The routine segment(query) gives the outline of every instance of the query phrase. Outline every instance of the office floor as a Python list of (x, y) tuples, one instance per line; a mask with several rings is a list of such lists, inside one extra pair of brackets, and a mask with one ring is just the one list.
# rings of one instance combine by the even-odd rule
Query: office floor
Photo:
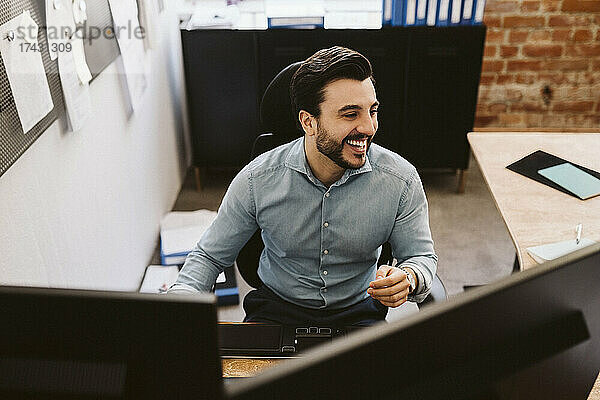
[[(464, 286), (485, 284), (511, 274), (515, 251), (505, 226), (484, 181), (476, 161), (472, 157), (466, 178), (466, 189), (464, 194), (456, 194), (457, 179), (454, 171), (444, 170), (425, 170), (420, 172), (429, 203), (430, 211), (430, 223), (436, 251), (439, 257), (438, 274), (443, 281), (450, 296), (462, 292)], [(203, 191), (199, 192), (195, 190), (194, 171), (190, 169), (173, 209), (181, 211), (194, 210), (204, 208), (213, 210), (217, 209), (235, 171), (219, 170), (210, 171), (206, 174)], [(219, 319), (229, 321), (240, 321), (244, 314), (240, 306), (229, 306), (220, 308)], [(238, 284), (242, 298), (250, 289), (238, 275)], [(413, 312), (412, 308), (408, 307), (407, 312)]]

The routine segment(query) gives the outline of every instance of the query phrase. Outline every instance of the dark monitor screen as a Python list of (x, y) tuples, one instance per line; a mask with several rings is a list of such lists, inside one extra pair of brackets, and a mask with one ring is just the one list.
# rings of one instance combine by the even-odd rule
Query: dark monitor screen
[(203, 398), (208, 399), (222, 399), (221, 366), (217, 350), (216, 305), (214, 296), (205, 294), (191, 296), (163, 295), (14, 287), (0, 287), (0, 399), (27, 398), (78, 399), (82, 398), (137, 399)]
[(513, 275), (495, 283), (463, 293), (446, 302), (433, 305), (404, 320), (389, 324), (381, 324), (312, 350), (301, 358), (288, 361), (250, 380), (230, 385), (225, 389), (229, 397), (236, 400), (259, 399), (328, 399), (397, 398), (426, 399), (586, 399), (600, 370), (600, 245), (594, 245), (562, 258)]

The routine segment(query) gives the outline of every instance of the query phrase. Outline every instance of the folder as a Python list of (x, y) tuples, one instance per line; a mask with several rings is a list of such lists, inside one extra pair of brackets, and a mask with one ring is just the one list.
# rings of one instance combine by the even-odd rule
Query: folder
[(566, 162), (561, 164), (538, 170), (539, 174), (549, 179), (563, 188), (574, 194), (578, 197), (583, 200), (600, 195), (600, 179), (589, 174), (571, 164), (571, 163)]
[(473, 19), (473, 24), (477, 25), (482, 24), (483, 19), (486, 0), (475, 0), (474, 12)]
[(449, 21), (449, 25), (459, 25), (461, 21), (462, 17), (462, 7), (463, 1), (461, 0), (451, 0), (450, 4)]
[(538, 171), (551, 167), (563, 164), (568, 163), (594, 177), (600, 179), (600, 173), (590, 169), (545, 152), (541, 150), (538, 150), (525, 157), (507, 166), (506, 168), (534, 180), (567, 194), (575, 197), (580, 198), (577, 194), (560, 185), (547, 177), (540, 174)]
[(394, 0), (382, 0), (382, 26), (388, 26), (392, 25), (393, 9)]
[(399, 26), (414, 25), (416, 16), (416, 0), (392, 0), (392, 25)]
[(440, 0), (428, 0), (427, 14), (427, 18), (426, 23), (429, 26), (435, 26), (437, 21), (437, 11), (439, 6)]
[(404, 0), (405, 4), (403, 8), (404, 11), (403, 16), (403, 26), (413, 26), (416, 24), (417, 4), (417, 0)]
[[(428, 0), (417, 0), (416, 12), (415, 25), (420, 25), (418, 26), (426, 25), (427, 19), (427, 6)], [(430, 0), (431, 2), (436, 1), (434, 0)]]
[(450, 8), (450, 4), (451, 0), (439, 0), (439, 3), (437, 9), (436, 17), (436, 21), (435, 26), (447, 26), (449, 23)]
[(462, 25), (472, 25), (474, 12), (475, 2), (474, 0), (463, 0), (462, 15), (460, 23)]

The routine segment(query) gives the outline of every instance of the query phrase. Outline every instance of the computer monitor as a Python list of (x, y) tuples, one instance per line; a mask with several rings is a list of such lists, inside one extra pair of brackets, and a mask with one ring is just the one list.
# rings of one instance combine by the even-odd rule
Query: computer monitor
[(220, 362), (217, 349), (216, 302), (214, 295), (204, 294), (188, 296), (13, 287), (0, 287), (0, 399), (20, 398), (83, 399), (149, 399), (194, 398), (221, 399), (223, 394)]
[(442, 303), (425, 308), (417, 314), (395, 323), (378, 325), (310, 351), (304, 357), (286, 362), (250, 380), (226, 386), (227, 397), (236, 400), (261, 399), (339, 399), (389, 398), (436, 399), (586, 399), (600, 370), (600, 245), (594, 245), (558, 260), (524, 271), (492, 284), (466, 292)]

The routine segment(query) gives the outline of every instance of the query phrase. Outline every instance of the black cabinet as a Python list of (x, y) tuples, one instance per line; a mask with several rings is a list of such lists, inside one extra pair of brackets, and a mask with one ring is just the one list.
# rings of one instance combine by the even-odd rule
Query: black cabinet
[(468, 165), (469, 151), (466, 135), (473, 127), (486, 29), (484, 25), (447, 27), (397, 27), (378, 30), (274, 30), (252, 31), (212, 30), (182, 31), (183, 51), (195, 167), (241, 167), (249, 161), (250, 149), (254, 139), (261, 132), (259, 124), (259, 106), (262, 95), (269, 82), (284, 66), (306, 58), (321, 48), (340, 45), (355, 49), (365, 55), (373, 65), (378, 99), (381, 103), (379, 116), (380, 124), (375, 141), (402, 155), (418, 167), (425, 167), (465, 169)]

